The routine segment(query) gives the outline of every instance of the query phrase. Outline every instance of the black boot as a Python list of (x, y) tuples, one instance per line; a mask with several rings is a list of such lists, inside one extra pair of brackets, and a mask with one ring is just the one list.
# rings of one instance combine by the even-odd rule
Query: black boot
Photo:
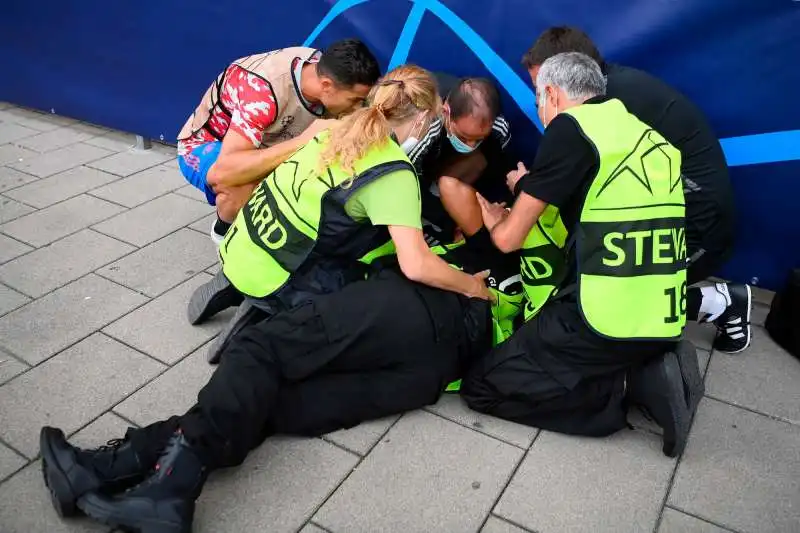
[(83, 450), (69, 444), (60, 428), (43, 427), (40, 433), (40, 450), (42, 458), (42, 469), (45, 482), (50, 492), (53, 505), (60, 516), (67, 517), (77, 514), (76, 500), (89, 491), (110, 492), (120, 491), (135, 485), (141, 481), (149, 470), (149, 465), (143, 466), (128, 440), (120, 439), (109, 441), (107, 445), (91, 450)]
[(632, 371), (629, 380), (629, 398), (632, 403), (642, 408), (663, 430), (663, 453), (669, 457), (676, 457), (684, 450), (690, 426), (691, 416), (687, 400), (688, 396), (685, 388), (678, 357), (675, 353), (669, 352)]
[(170, 440), (150, 476), (138, 485), (119, 495), (111, 496), (98, 492), (89, 492), (78, 500), (78, 505), (88, 516), (110, 526), (141, 533), (191, 533), (196, 498), (199, 496), (206, 478), (206, 470), (198, 457), (182, 433), (177, 432)]

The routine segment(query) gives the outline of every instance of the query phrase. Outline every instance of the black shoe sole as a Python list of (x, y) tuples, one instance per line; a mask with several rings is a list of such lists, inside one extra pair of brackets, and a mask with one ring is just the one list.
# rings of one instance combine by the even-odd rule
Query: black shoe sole
[(110, 500), (90, 492), (78, 499), (78, 505), (85, 514), (95, 520), (111, 527), (119, 529), (127, 533), (191, 533), (191, 524), (168, 522), (156, 519), (146, 519), (141, 512), (120, 513)]
[(187, 315), (189, 322), (193, 325), (199, 325), (209, 318), (226, 309), (240, 304), (244, 298), (231, 284), (224, 274), (220, 271), (208, 282), (197, 288), (192, 295), (188, 304)]
[(685, 389), (685, 395), (686, 403), (692, 419), (699, 403), (705, 391), (703, 376), (699, 367), (699, 363), (695, 346), (689, 340), (681, 340), (675, 350)]
[(663, 427), (664, 432), (663, 439), (663, 453), (669, 457), (677, 457), (684, 451), (691, 422), (691, 416), (686, 401), (683, 377), (677, 355), (671, 352), (664, 355), (663, 378), (668, 389), (667, 403), (669, 412), (669, 423)]
[(65, 440), (63, 432), (55, 428), (43, 427), (40, 433), (40, 451), (42, 458), (42, 473), (54, 507), (60, 517), (71, 517), (81, 514), (76, 505), (77, 494), (69, 482), (68, 477), (57, 458), (57, 453), (51, 445), (51, 438), (58, 438)]

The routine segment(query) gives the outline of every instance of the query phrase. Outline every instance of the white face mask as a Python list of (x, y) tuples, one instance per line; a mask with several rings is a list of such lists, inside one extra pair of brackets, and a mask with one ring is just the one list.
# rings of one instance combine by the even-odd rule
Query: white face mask
[[(405, 141), (401, 145), (401, 147), (408, 156), (411, 152), (419, 143), (420, 139), (412, 133), (409, 133), (409, 135)], [(412, 128), (412, 132), (417, 126), (416, 124)], [(424, 126), (424, 121), (420, 123)]]

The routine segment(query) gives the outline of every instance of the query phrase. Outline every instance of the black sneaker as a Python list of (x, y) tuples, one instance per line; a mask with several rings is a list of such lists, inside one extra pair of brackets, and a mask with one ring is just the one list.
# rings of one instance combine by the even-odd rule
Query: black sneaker
[(170, 440), (154, 469), (151, 475), (138, 485), (119, 495), (109, 495), (98, 492), (90, 492), (78, 499), (78, 506), (90, 517), (107, 525), (127, 531), (133, 531), (141, 533), (191, 533), (195, 504), (206, 478), (206, 470), (184, 436), (179, 431)]
[(135, 485), (142, 480), (149, 469), (142, 466), (129, 441), (118, 439), (109, 441), (107, 445), (91, 450), (83, 450), (69, 444), (60, 428), (42, 427), (40, 434), (40, 450), (42, 458), (42, 470), (45, 482), (50, 492), (53, 504), (58, 514), (64, 518), (78, 514), (76, 502), (79, 497), (91, 491), (112, 492), (125, 489)]
[(687, 397), (678, 357), (675, 353), (669, 352), (632, 372), (628, 384), (630, 401), (639, 407), (663, 429), (663, 453), (669, 457), (676, 457), (684, 450), (690, 426), (691, 416), (687, 401)]
[(187, 315), (189, 322), (194, 326), (202, 323), (209, 318), (226, 309), (241, 304), (244, 299), (243, 295), (234, 288), (222, 271), (218, 271), (214, 278), (196, 289), (192, 295), (188, 304)]
[(750, 324), (752, 305), (752, 293), (748, 284), (716, 283), (717, 290), (729, 295), (730, 304), (727, 308), (714, 322), (719, 332), (713, 344), (713, 350), (731, 354), (742, 352), (748, 348), (751, 342), (751, 328)]

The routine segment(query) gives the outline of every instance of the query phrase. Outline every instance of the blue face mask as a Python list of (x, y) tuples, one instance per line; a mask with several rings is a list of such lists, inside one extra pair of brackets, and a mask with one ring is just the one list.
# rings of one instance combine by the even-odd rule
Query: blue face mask
[(465, 143), (455, 135), (452, 133), (448, 132), (448, 138), (451, 144), (456, 151), (463, 154), (467, 154), (472, 152), (480, 145), (482, 141), (477, 142), (474, 146), (470, 146)]

